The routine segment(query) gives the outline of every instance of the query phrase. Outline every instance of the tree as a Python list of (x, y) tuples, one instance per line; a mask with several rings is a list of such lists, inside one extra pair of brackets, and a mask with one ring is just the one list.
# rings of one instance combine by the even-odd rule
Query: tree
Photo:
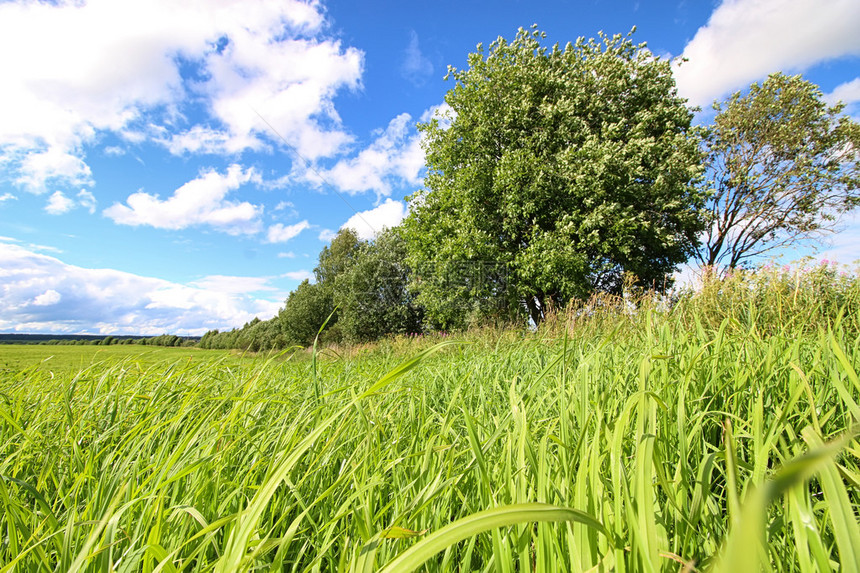
[[(329, 246), (324, 247), (319, 256), (317, 267), (314, 270), (315, 284), (305, 280), (289, 296), (284, 307), (279, 313), (277, 319), (280, 324), (280, 330), (289, 342), (307, 346), (312, 344), (320, 329), (336, 308), (334, 288), (338, 276), (350, 267), (361, 243), (354, 231), (350, 229), (342, 229), (334, 238)], [(336, 314), (327, 322), (327, 328), (334, 326), (338, 319)]]
[(288, 297), (284, 308), (280, 310), (277, 320), (279, 321), (286, 340), (291, 343), (306, 346), (310, 346), (333, 309), (331, 295), (318, 283), (310, 283), (306, 278)]
[(828, 106), (817, 86), (801, 78), (778, 73), (772, 75), (761, 84), (753, 83), (746, 95), (736, 92), (724, 105), (714, 104), (718, 114), (704, 139), (707, 161), (710, 197), (707, 205), (708, 227), (697, 258), (703, 265), (735, 267), (752, 258), (801, 241), (813, 240), (833, 229), (839, 215), (858, 204), (860, 125), (841, 115), (843, 104)]
[(361, 241), (354, 230), (350, 228), (344, 228), (339, 231), (332, 240), (330, 245), (323, 248), (318, 258), (318, 264), (314, 271), (316, 283), (333, 288), (337, 276), (346, 270), (354, 259)]
[(468, 59), (468, 70), (449, 69), (448, 76), (457, 82), (445, 97), (451, 112), (418, 126), (423, 133), (428, 171), (424, 190), (410, 197), (410, 213), (404, 224), (411, 266), (417, 270), (414, 285), (431, 321), (441, 327), (461, 326), (468, 315), (526, 308), (534, 323), (540, 323), (549, 305), (563, 305), (573, 298), (585, 298), (595, 290), (619, 292), (625, 271), (635, 274), (641, 283), (662, 285), (673, 269), (691, 255), (702, 227), (699, 211), (704, 199), (694, 184), (700, 172), (700, 150), (691, 127), (692, 113), (677, 94), (669, 62), (655, 58), (643, 44), (634, 45), (630, 36), (606, 36), (548, 50), (540, 44), (546, 35), (535, 29), (520, 30), (511, 44), (501, 38), (492, 43), (486, 57), (481, 46)]
[(351, 342), (361, 342), (374, 340), (386, 335), (420, 332), (422, 311), (415, 303), (407, 287), (409, 272), (405, 264), (406, 246), (398, 228), (384, 230), (371, 242), (362, 242), (354, 254), (352, 263), (338, 275), (335, 282), (334, 297), (339, 309), (338, 325), (344, 337)]

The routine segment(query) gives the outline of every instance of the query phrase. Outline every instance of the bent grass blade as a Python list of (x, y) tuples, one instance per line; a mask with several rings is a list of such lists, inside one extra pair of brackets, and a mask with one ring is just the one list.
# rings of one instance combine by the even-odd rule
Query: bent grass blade
[(429, 535), (396, 557), (380, 570), (379, 573), (402, 573), (413, 571), (439, 552), (460, 541), (487, 531), (526, 522), (551, 522), (566, 521), (580, 523), (593, 528), (608, 537), (608, 533), (601, 522), (592, 516), (582, 511), (545, 504), (529, 503), (504, 506), (482, 511), (458, 520)]

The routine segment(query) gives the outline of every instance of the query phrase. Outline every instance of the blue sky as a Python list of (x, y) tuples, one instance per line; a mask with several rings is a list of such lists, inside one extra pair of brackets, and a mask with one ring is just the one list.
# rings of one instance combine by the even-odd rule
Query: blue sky
[[(398, 223), (407, 212), (403, 198), (422, 186), (423, 156), (415, 123), (435, 113), (452, 83), (443, 80), (448, 65), (462, 67), (475, 47), (536, 23), (554, 44), (637, 28), (635, 38), (661, 57), (689, 59), (675, 71), (680, 94), (707, 111), (711, 102), (778, 71), (798, 73), (819, 84), (828, 98), (844, 100), (855, 119), (860, 113), (860, 4), (854, 0), (802, 0), (650, 1), (646, 0), (369, 2), (270, 0), (111, 0), (38, 2), (13, 0), (0, 3), (0, 249), (0, 331), (135, 334), (195, 334), (238, 326), (254, 317), (270, 318), (300, 281), (310, 276), (320, 250), (341, 226), (355, 226), (362, 236)], [(860, 258), (860, 217), (849, 217), (818, 255), (848, 263)]]

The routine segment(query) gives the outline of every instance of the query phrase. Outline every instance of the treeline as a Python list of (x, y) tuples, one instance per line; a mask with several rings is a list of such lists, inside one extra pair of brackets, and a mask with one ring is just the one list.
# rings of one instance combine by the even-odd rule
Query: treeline
[(426, 327), (423, 309), (416, 303), (409, 287), (410, 270), (406, 263), (406, 243), (399, 228), (383, 230), (374, 240), (361, 240), (352, 229), (343, 229), (321, 253), (314, 272), (315, 282), (303, 281), (288, 297), (285, 305), (274, 318), (266, 321), (255, 319), (240, 328), (225, 332), (209, 331), (200, 339), (199, 346), (208, 349), (242, 349), (256, 352), (293, 346), (310, 346), (319, 333), (323, 343), (359, 343), (377, 339), (386, 335), (421, 333)]
[(199, 337), (184, 337), (176, 335), (165, 334), (157, 336), (143, 337), (126, 336), (72, 335), (9, 334), (0, 334), (0, 344), (26, 344), (49, 345), (99, 345), (103, 346), (116, 345), (140, 345), (169, 347), (194, 346), (199, 341)]

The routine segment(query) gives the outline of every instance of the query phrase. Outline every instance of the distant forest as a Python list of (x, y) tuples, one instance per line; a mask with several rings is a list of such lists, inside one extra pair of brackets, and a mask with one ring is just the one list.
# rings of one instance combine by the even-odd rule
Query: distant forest
[(192, 346), (197, 344), (201, 338), (163, 334), (158, 336), (147, 336), (143, 337), (130, 335), (88, 335), (78, 334), (72, 335), (44, 334), (0, 333), (0, 344), (30, 344), (53, 345), (104, 345), (133, 344), (159, 346)]

